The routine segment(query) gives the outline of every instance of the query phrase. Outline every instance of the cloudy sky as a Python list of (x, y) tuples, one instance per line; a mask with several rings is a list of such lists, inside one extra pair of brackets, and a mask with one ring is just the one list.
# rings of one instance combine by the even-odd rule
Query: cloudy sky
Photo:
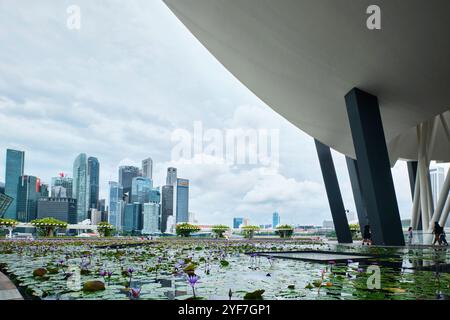
[[(232, 217), (247, 216), (254, 224), (271, 223), (271, 213), (278, 210), (284, 223), (319, 224), (331, 218), (315, 149), (313, 139), (275, 113), (238, 81), (197, 41), (160, 0), (50, 1), (0, 0), (0, 181), (4, 181), (6, 147), (26, 151), (25, 171), (47, 182), (60, 172), (72, 173), (73, 160), (81, 152), (97, 157), (101, 164), (101, 197), (107, 198), (107, 182), (117, 180), (117, 167), (124, 164), (139, 165), (141, 160), (150, 156), (155, 162), (154, 174), (155, 186), (164, 184), (167, 166), (175, 165), (180, 177), (191, 179), (190, 209), (201, 223), (231, 223)], [(177, 143), (172, 134), (180, 129), (192, 132), (196, 121), (201, 123), (204, 129), (217, 129), (224, 134), (229, 129), (279, 130), (279, 171), (268, 173), (258, 165), (214, 164), (197, 164), (193, 161), (175, 162), (171, 154)], [(400, 162), (394, 167), (393, 172), (401, 214), (404, 218), (410, 215), (411, 201), (405, 163)], [(344, 156), (333, 153), (345, 206), (355, 211)], [(81, 28), (73, 31), (67, 27), (67, 7), (74, 4), (81, 8)]]

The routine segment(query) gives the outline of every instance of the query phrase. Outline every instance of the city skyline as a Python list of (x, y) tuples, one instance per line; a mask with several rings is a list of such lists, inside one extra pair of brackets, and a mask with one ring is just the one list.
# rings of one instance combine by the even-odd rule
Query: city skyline
[[(122, 165), (141, 166), (142, 159), (153, 158), (153, 185), (164, 186), (167, 167), (177, 167), (182, 177), (188, 177), (191, 182), (189, 207), (201, 222), (229, 224), (233, 216), (246, 216), (257, 224), (267, 223), (264, 217), (278, 209), (283, 216), (283, 223), (318, 224), (331, 217), (314, 145), (313, 139), (273, 111), (238, 81), (203, 47), (162, 3), (150, 1), (126, 5), (116, 3), (107, 7), (91, 2), (82, 1), (80, 5), (84, 11), (82, 28), (78, 31), (67, 30), (65, 23), (65, 3), (44, 2), (2, 7), (0, 20), (9, 26), (8, 32), (0, 28), (4, 49), (0, 53), (0, 60), (9, 62), (0, 64), (4, 81), (0, 83), (0, 125), (2, 129), (1, 150), (9, 148), (26, 151), (25, 174), (36, 175), (47, 183), (60, 172), (71, 174), (73, 161), (80, 152), (97, 157), (101, 165), (100, 178), (100, 198), (107, 199), (109, 181), (118, 181), (117, 168)], [(277, 172), (270, 174), (256, 166), (221, 164), (199, 165), (173, 161), (170, 153), (175, 144), (171, 134), (179, 128), (192, 131), (195, 121), (201, 121), (206, 129), (277, 129), (280, 133), (280, 166)], [(410, 217), (412, 204), (406, 164), (400, 160), (392, 170), (401, 217)], [(356, 211), (344, 156), (332, 151), (345, 208)], [(5, 153), (0, 152), (0, 181), (4, 182)], [(34, 39), (39, 39), (39, 46), (35, 46)], [(113, 17), (121, 16), (120, 22)]]

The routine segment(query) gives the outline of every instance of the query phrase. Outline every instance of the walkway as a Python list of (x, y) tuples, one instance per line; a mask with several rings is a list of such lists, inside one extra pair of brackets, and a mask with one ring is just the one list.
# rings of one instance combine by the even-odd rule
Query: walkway
[(23, 298), (17, 289), (15, 285), (11, 282), (7, 276), (0, 272), (0, 300), (23, 300)]

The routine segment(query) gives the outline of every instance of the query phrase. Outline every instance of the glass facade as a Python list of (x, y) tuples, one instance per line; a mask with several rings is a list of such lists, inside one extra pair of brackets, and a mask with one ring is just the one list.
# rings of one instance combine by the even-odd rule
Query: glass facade
[(64, 192), (65, 196), (63, 197), (72, 198), (73, 198), (73, 179), (68, 177), (63, 174), (62, 174), (58, 177), (54, 177), (52, 178), (51, 189), (51, 196), (54, 197), (58, 197), (58, 194), (61, 193), (62, 188), (64, 188)]
[(98, 159), (94, 157), (89, 157), (88, 160), (88, 167), (89, 189), (89, 209), (93, 208), (98, 209), (99, 193), (99, 183), (100, 165)]
[(131, 199), (131, 194), (132, 184), (133, 178), (140, 176), (140, 172), (139, 168), (132, 166), (122, 166), (120, 167), (119, 168), (119, 184), (121, 184), (123, 188), (123, 192), (124, 194), (128, 194), (128, 200), (130, 203)]
[(5, 194), (13, 199), (4, 216), (6, 218), (17, 219), (17, 195), (19, 182), (19, 178), (24, 175), (24, 161), (25, 153), (22, 151), (7, 149), (6, 159), (5, 184)]
[(109, 209), (108, 222), (114, 226), (116, 230), (122, 230), (122, 214), (124, 205), (123, 204), (123, 188), (119, 183), (115, 182), (109, 182)]
[(150, 158), (148, 158), (142, 161), (142, 176), (146, 178), (152, 179), (153, 167), (153, 160)]
[(89, 189), (88, 182), (89, 184), (88, 175), (88, 165), (87, 158), (86, 154), (82, 153), (83, 154), (78, 155), (74, 162), (73, 169), (73, 196), (77, 201), (77, 221), (80, 222), (88, 218), (89, 200)]
[(234, 219), (233, 217), (233, 227), (234, 229), (238, 229), (243, 223), (244, 221), (244, 219), (239, 217), (235, 217)]
[(38, 177), (32, 176), (23, 176), (18, 179), (17, 200), (17, 220), (23, 222), (29, 222), (37, 218), (37, 203), (40, 197), (40, 181)]
[(169, 167), (167, 170), (166, 185), (175, 185), (177, 180), (177, 169), (172, 167)]
[(185, 179), (177, 179), (176, 188), (175, 205), (176, 203), (176, 223), (189, 222), (189, 180)]
[(274, 212), (273, 214), (272, 221), (272, 227), (275, 228), (280, 224), (280, 217), (278, 212)]
[(145, 203), (143, 206), (143, 225), (142, 234), (151, 234), (160, 233), (159, 220), (160, 205), (157, 203)]
[(149, 202), (150, 196), (152, 189), (152, 180), (148, 178), (142, 177), (136, 177), (132, 179), (131, 198), (131, 202), (137, 202), (142, 204), (143, 203)]
[(160, 227), (162, 232), (166, 232), (167, 226), (167, 221), (169, 216), (173, 216), (173, 207), (174, 189), (173, 185), (166, 185), (162, 187), (161, 198), (161, 225)]
[(131, 203), (125, 205), (124, 216), (124, 222), (122, 230), (126, 232), (130, 232), (133, 234), (139, 234), (142, 229), (142, 205), (139, 203)]

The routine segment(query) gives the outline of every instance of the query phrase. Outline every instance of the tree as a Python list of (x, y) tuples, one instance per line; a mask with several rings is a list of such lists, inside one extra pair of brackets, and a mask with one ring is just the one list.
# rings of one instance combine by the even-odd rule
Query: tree
[(359, 237), (360, 233), (360, 228), (359, 224), (349, 224), (349, 228), (352, 236), (352, 239), (357, 239)]
[(67, 223), (51, 217), (47, 217), (47, 218), (32, 220), (31, 223), (33, 225), (47, 237), (52, 237), (54, 234), (54, 230), (57, 229), (64, 229), (67, 227)]
[(241, 228), (245, 238), (252, 239), (254, 237), (254, 233), (260, 230), (260, 227), (256, 226), (245, 226)]
[(228, 226), (224, 225), (214, 225), (212, 228), (212, 232), (214, 233), (217, 238), (223, 238), (226, 231), (230, 229)]
[(277, 227), (276, 226), (275, 234), (279, 235), (281, 239), (282, 238), (291, 238), (294, 232), (294, 228), (292, 226), (288, 225), (281, 225)]
[(201, 229), (200, 228), (194, 225), (187, 223), (181, 223), (176, 225), (176, 234), (183, 237), (188, 237), (193, 233), (197, 232)]
[(112, 232), (114, 228), (112, 227), (114, 226), (107, 222), (100, 222), (97, 227), (98, 232), (103, 236), (106, 237), (110, 237)]

